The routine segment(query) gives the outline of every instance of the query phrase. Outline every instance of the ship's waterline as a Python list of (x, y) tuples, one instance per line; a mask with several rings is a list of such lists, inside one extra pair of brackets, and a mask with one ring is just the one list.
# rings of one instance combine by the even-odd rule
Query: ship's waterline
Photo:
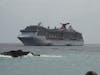
[(40, 38), (40, 40), (36, 38), (30, 37), (22, 37), (24, 38), (20, 37), (18, 38), (22, 41), (24, 45), (28, 45), (33, 46), (31, 45), (39, 46), (37, 45), (43, 46), (47, 45), (50, 46), (54, 46), (52, 45), (57, 46), (71, 46), (69, 45), (75, 46), (79, 46), (77, 45), (81, 46), (79, 45), (84, 45), (83, 41), (72, 41), (68, 40), (70, 41), (66, 40), (68, 41), (64, 40), (58, 40), (60, 41), (56, 40), (41, 40)]
[(49, 27), (47, 28), (44, 27), (39, 25), (27, 26), (25, 29), (21, 30), (21, 35), (18, 36), (18, 39), (22, 41), (21, 42), (25, 45), (31, 45), (35, 46), (33, 45), (39, 46), (43, 46), (48, 45), (49, 46), (58, 45), (62, 46), (62, 45), (66, 46), (64, 45), (69, 46), (78, 46), (76, 45), (80, 46), (78, 45), (84, 45), (84, 42), (83, 37), (81, 33), (77, 32), (70, 26), (69, 27), (67, 30), (66, 25), (70, 24), (68, 23), (65, 24), (62, 24), (62, 27), (57, 29), (58, 28), (53, 29), (49, 29)]

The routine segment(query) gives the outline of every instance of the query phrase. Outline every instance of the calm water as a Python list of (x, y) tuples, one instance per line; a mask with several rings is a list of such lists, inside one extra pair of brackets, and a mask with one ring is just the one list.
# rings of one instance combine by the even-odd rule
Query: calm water
[(93, 45), (77, 46), (26, 46), (15, 44), (0, 44), (0, 52), (12, 50), (22, 49), (27, 51), (31, 51), (35, 53), (41, 54), (41, 56), (40, 57), (28, 56), (20, 58), (12, 58), (4, 57), (0, 57), (0, 75), (84, 75), (87, 71), (92, 70), (97, 72), (98, 74), (99, 75), (100, 73), (100, 45)]

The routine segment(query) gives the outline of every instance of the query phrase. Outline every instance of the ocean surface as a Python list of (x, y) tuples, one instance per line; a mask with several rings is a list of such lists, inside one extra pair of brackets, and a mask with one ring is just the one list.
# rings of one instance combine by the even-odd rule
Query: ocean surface
[(13, 50), (21, 49), (27, 51), (31, 51), (37, 54), (39, 54), (42, 56), (33, 56), (29, 55), (22, 57), (14, 58), (0, 55), (0, 75), (85, 75), (86, 72), (92, 70), (98, 73), (98, 75), (100, 74), (100, 44), (93, 44), (81, 46), (24, 46), (20, 44), (0, 44), (0, 52), (8, 51)]

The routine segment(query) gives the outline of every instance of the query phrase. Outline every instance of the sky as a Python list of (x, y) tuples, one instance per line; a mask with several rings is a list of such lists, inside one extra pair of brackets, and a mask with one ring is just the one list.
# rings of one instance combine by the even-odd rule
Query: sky
[(17, 37), (20, 33), (19, 30), (24, 28), (29, 25), (33, 25), (36, 24), (41, 21), (43, 26), (48, 27), (46, 26), (50, 26), (52, 28), (56, 26), (58, 27), (62, 26), (59, 24), (62, 23), (70, 22), (70, 23), (76, 31), (82, 32), (85, 44), (100, 44), (100, 0), (0, 0), (0, 43), (21, 43), (17, 38)]

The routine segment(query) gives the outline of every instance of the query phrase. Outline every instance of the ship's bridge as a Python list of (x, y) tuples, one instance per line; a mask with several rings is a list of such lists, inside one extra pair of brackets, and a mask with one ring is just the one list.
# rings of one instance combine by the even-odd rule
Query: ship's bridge
[(45, 30), (47, 29), (41, 26), (33, 25), (35, 26), (31, 25), (33, 26), (28, 26), (24, 29), (20, 31), (23, 32), (37, 32), (38, 30), (42, 31), (40, 30)]

